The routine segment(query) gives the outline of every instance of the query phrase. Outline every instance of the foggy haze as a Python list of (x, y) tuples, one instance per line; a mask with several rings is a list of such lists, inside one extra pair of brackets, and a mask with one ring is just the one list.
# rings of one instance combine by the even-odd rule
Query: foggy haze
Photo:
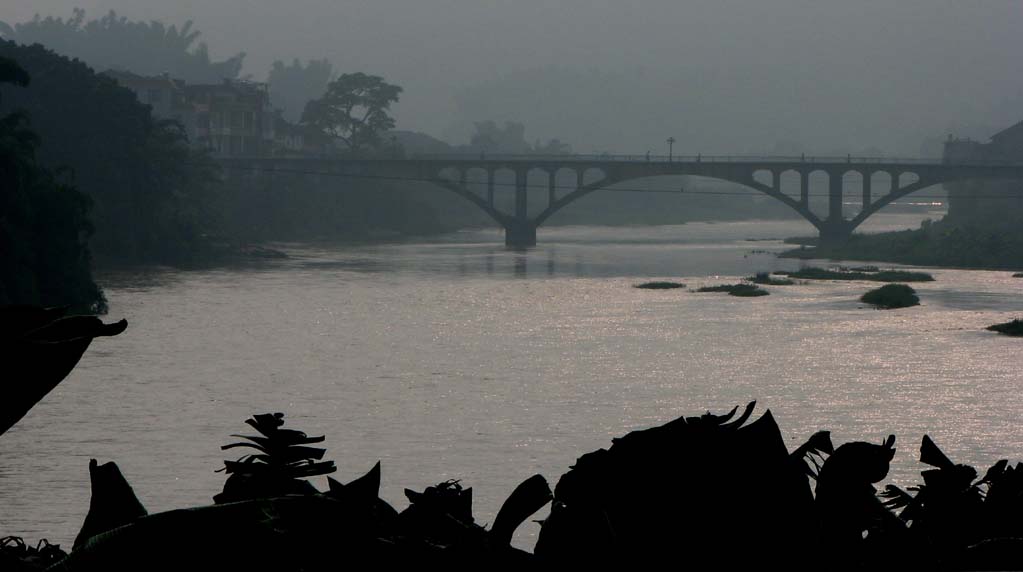
[(634, 3), (589, 0), (484, 2), (466, 0), (366, 1), (298, 0), (284, 3), (261, 0), (176, 1), (136, 0), (5, 0), (0, 19), (12, 24), (30, 19), (35, 14), (69, 17), (74, 7), (83, 7), (91, 20), (111, 9), (130, 19), (156, 19), (179, 25), (191, 18), (216, 59), (247, 52), (244, 73), (263, 81), (273, 61), (328, 57), (337, 72), (361, 71), (381, 75), (405, 89), (395, 112), (399, 129), (422, 131), (456, 144), (468, 140), (473, 120), (523, 121), (528, 140), (559, 138), (580, 152), (662, 153), (666, 136), (677, 137), (676, 153), (738, 153), (804, 150), (811, 153), (880, 151), (905, 156), (919, 156), (924, 138), (942, 138), (950, 133), (983, 138), (1023, 118), (1022, 5), (1015, 1), (960, 2), (925, 0), (855, 2), (763, 1), (755, 2), (650, 0)]

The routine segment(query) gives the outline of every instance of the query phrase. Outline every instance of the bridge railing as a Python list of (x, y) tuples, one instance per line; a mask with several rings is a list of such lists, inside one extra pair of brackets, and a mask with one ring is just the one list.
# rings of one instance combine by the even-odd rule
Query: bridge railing
[(584, 154), (493, 154), (484, 153), (410, 154), (405, 158), (416, 160), (541, 162), (633, 162), (668, 163), (806, 163), (891, 164), (944, 165), (1023, 166), (1023, 162), (1017, 161), (990, 159), (952, 160), (945, 159), (910, 157), (861, 156), (822, 156), (808, 155), (786, 156), (762, 155), (682, 155)]
[(336, 154), (326, 155), (230, 157), (226, 160), (325, 160), (371, 162), (401, 161), (504, 162), (528, 162), (532, 163), (553, 162), (559, 163), (574, 162), (597, 163), (606, 162), (653, 163), (768, 163), (790, 164), (795, 163), (818, 164), (877, 164), (936, 166), (943, 165), (982, 166), (1006, 166), (1023, 167), (1023, 161), (988, 159), (957, 160), (911, 157), (863, 156), (823, 156), (809, 155), (787, 156), (761, 155), (698, 155), (608, 154), (494, 154), (481, 152), (477, 153), (421, 153), (392, 156), (383, 155), (367, 157), (356, 157)]

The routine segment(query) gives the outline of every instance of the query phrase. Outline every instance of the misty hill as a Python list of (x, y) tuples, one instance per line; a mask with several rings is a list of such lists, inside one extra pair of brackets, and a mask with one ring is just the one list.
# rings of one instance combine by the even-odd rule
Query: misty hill
[(232, 79), (239, 76), (245, 55), (240, 53), (226, 60), (217, 62), (211, 60), (207, 43), (197, 41), (202, 33), (192, 28), (192, 21), (185, 22), (180, 28), (157, 21), (131, 21), (111, 11), (101, 18), (86, 21), (85, 11), (77, 7), (70, 18), (37, 16), (29, 21), (12, 25), (0, 21), (0, 35), (5, 39), (28, 45), (39, 43), (59, 53), (81, 59), (93, 68), (125, 70), (144, 75), (156, 75), (164, 73), (196, 83), (217, 83), (226, 78)]

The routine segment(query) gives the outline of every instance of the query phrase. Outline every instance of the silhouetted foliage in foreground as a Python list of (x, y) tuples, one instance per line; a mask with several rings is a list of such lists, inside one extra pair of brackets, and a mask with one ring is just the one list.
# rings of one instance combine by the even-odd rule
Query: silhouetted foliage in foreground
[(986, 328), (988, 330), (993, 331), (1010, 336), (1023, 336), (1023, 320), (1019, 319), (1015, 319), (1009, 322), (991, 325)]
[[(477, 524), (472, 512), (472, 490), (451, 479), (421, 491), (405, 490), (410, 505), (400, 512), (379, 497), (381, 465), (345, 485), (328, 477), (329, 489), (321, 493), (311, 486), (300, 492), (147, 515), (114, 464), (90, 465), (94, 500), (74, 551), (52, 570), (133, 570), (146, 561), (162, 569), (334, 570), (352, 563), (372, 562), (377, 566), (442, 566), (450, 568), (639, 568), (671, 562), (687, 569), (875, 570), (884, 569), (972, 570), (1021, 569), (1023, 562), (1023, 465), (999, 461), (980, 478), (974, 468), (952, 462), (926, 434), (920, 448), (923, 484), (905, 489), (889, 484), (879, 495), (874, 485), (886, 479), (896, 449), (891, 434), (879, 443), (849, 442), (835, 448), (828, 431), (819, 431), (790, 453), (770, 410), (751, 422), (755, 402), (726, 414), (685, 417), (612, 440), (612, 446), (583, 455), (560, 479), (552, 495), (545, 479), (538, 474), (521, 483), (505, 502), (489, 530)], [(533, 554), (508, 546), (515, 528), (552, 500)], [(281, 415), (264, 413), (250, 420), (280, 429)], [(107, 511), (105, 531), (89, 525), (101, 510)]]
[(0, 570), (7, 572), (27, 572), (45, 569), (49, 566), (63, 560), (68, 555), (57, 545), (51, 544), (46, 540), (40, 540), (36, 546), (27, 545), (22, 538), (14, 536), (0, 537)]
[[(463, 488), (458, 481), (446, 481), (421, 491), (405, 490), (410, 505), (400, 513), (379, 497), (380, 463), (363, 476), (344, 485), (328, 477), (328, 490), (321, 492), (302, 478), (333, 471), (333, 462), (320, 462), (324, 450), (304, 446), (323, 439), (283, 428), (283, 414), (258, 414), (246, 422), (264, 436), (243, 436), (249, 442), (227, 446), (254, 446), (260, 453), (227, 467), (235, 467), (216, 505), (147, 515), (112, 463), (104, 465), (114, 470), (97, 471), (95, 461), (90, 462), (94, 503), (72, 554), (58, 566), (60, 570), (129, 570), (159, 555), (158, 569), (334, 570), (346, 563), (371, 562), (378, 566), (411, 565), (501, 566), (530, 564), (533, 555), (509, 546), (513, 533), (520, 524), (550, 501), (551, 491), (545, 479), (537, 474), (521, 483), (504, 503), (489, 530), (476, 523), (472, 513), (472, 488)], [(106, 510), (115, 518), (94, 518), (95, 513)], [(106, 527), (88, 526), (104, 519)], [(95, 500), (105, 496), (105, 506)], [(103, 491), (119, 491), (115, 496)]]
[(68, 308), (44, 308), (36, 306), (0, 306), (0, 362), (4, 369), (4, 376), (0, 381), (0, 389), (3, 393), (0, 403), (0, 435), (6, 432), (70, 373), (95, 337), (114, 336), (123, 332), (128, 325), (125, 320), (106, 325), (96, 316), (66, 316)]
[(86, 519), (74, 542), (73, 548), (77, 549), (93, 536), (130, 523), (148, 514), (116, 464), (111, 462), (100, 465), (94, 458), (89, 461), (90, 481), (92, 485), (92, 495)]
[(231, 435), (248, 440), (223, 446), (222, 450), (243, 447), (255, 449), (258, 453), (247, 455), (236, 461), (225, 461), (224, 471), (230, 476), (222, 492), (213, 498), (217, 504), (242, 500), (298, 494), (316, 493), (316, 489), (303, 478), (327, 474), (336, 471), (333, 461), (321, 461), (326, 449), (310, 447), (306, 445), (324, 442), (324, 436), (309, 437), (303, 432), (290, 429), (282, 429), (284, 422), (282, 413), (254, 415), (245, 422), (258, 431), (262, 436)]
[(909, 307), (919, 305), (919, 299), (914, 289), (904, 284), (886, 284), (886, 285), (876, 289), (867, 292), (860, 297), (861, 302), (873, 305), (880, 309), (892, 309)]
[[(920, 448), (923, 484), (906, 490), (889, 484), (879, 496), (873, 485), (885, 479), (896, 450), (891, 434), (879, 444), (852, 442), (834, 448), (828, 431), (820, 431), (790, 453), (770, 411), (751, 423), (754, 401), (740, 414), (684, 416), (658, 427), (633, 432), (612, 441), (612, 446), (583, 455), (559, 481), (553, 493), (541, 474), (525, 479), (504, 502), (489, 530), (476, 523), (472, 510), (472, 490), (451, 479), (421, 492), (405, 489), (410, 505), (400, 512), (380, 498), (381, 464), (346, 485), (329, 478), (324, 493), (303, 479), (334, 471), (334, 462), (321, 460), (326, 450), (307, 446), (324, 440), (283, 427), (283, 413), (255, 415), (246, 422), (261, 434), (223, 448), (250, 447), (258, 452), (227, 466), (230, 477), (216, 505), (148, 514), (115, 463), (89, 463), (93, 499), (71, 554), (53, 564), (63, 553), (42, 543), (34, 551), (13, 537), (0, 541), (0, 565), (15, 570), (106, 570), (169, 569), (333, 570), (350, 563), (444, 568), (639, 567), (673, 561), (693, 569), (721, 568), (809, 570), (944, 569), (1021, 569), (1023, 556), (1023, 465), (1000, 460), (979, 479), (974, 468), (952, 462), (926, 434)], [(13, 358), (21, 352), (39, 361), (64, 355), (58, 341), (87, 329), (77, 340), (123, 330), (124, 323), (105, 326), (93, 317), (59, 319), (60, 311), (31, 308), (6, 308), (3, 314), (5, 363), (17, 365)], [(513, 532), (531, 515), (553, 500), (533, 554), (511, 547)], [(88, 344), (86, 340), (70, 359), (53, 359), (66, 376)], [(30, 355), (24, 341), (54, 343), (46, 355)], [(52, 370), (31, 370), (27, 382), (52, 380)]]
[(820, 432), (790, 454), (770, 411), (747, 425), (753, 403), (740, 415), (686, 417), (613, 440), (612, 447), (584, 455), (557, 484), (551, 515), (544, 524), (534, 553), (541, 561), (573, 567), (650, 564), (672, 561), (691, 569), (797, 569), (801, 570), (914, 569), (1021, 569), (1023, 558), (1023, 465), (1000, 461), (979, 481), (973, 468), (952, 464), (925, 435), (921, 449), (921, 462), (936, 468), (923, 471), (924, 485), (910, 489), (914, 495), (890, 485), (879, 499), (873, 485), (885, 478), (895, 451), (893, 435), (878, 444), (852, 442), (833, 449), (828, 432)]

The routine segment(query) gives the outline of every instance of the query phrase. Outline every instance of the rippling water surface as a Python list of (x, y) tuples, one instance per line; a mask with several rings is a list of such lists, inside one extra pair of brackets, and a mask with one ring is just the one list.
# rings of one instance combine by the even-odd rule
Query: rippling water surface
[[(1020, 341), (984, 331), (985, 326), (1023, 315), (1023, 281), (1006, 272), (933, 269), (937, 281), (918, 285), (923, 306), (896, 311), (874, 311), (856, 302), (867, 283), (818, 282), (771, 289), (772, 296), (750, 299), (682, 291), (640, 291), (631, 285), (649, 279), (678, 279), (693, 287), (726, 282), (757, 271), (796, 268), (802, 263), (762, 253), (784, 250), (778, 241), (746, 241), (809, 233), (797, 222), (746, 222), (645, 228), (543, 228), (538, 249), (523, 253), (505, 251), (496, 232), (464, 232), (431, 242), (365, 246), (282, 245), (291, 258), (242, 268), (190, 272), (164, 269), (103, 274), (113, 319), (128, 318), (129, 330), (117, 338), (96, 340), (72, 375), (0, 441), (0, 533), (50, 538), (69, 546), (89, 507), (88, 459), (116, 460), (150, 512), (208, 503), (225, 479), (215, 471), (229, 455), (218, 450), (253, 412), (285, 411), (289, 426), (327, 436), (328, 457), (336, 460), (343, 482), (383, 461), (383, 496), (401, 509), (403, 487), (420, 488), (453, 477), (474, 488), (476, 519), (488, 523), (515, 484), (539, 471), (553, 483), (580, 454), (609, 444), (610, 436), (708, 410), (722, 411), (754, 399), (777, 416), (791, 449), (818, 429), (831, 429), (836, 442), (899, 436), (891, 480), (915, 483), (918, 440), (927, 432), (957, 461), (984, 465), (1003, 457), (1023, 459)], [(889, 215), (874, 222), (874, 229), (909, 226), (908, 215)], [(538, 526), (527, 522), (517, 543), (529, 548)]]

